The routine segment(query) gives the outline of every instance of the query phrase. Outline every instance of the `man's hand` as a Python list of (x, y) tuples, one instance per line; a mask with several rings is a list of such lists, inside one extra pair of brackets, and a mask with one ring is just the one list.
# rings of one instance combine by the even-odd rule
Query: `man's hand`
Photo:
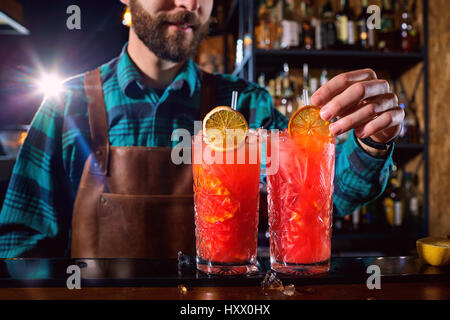
[[(330, 132), (335, 136), (345, 132), (351, 129), (355, 129), (355, 134), (357, 138), (371, 137), (374, 141), (385, 143), (395, 138), (400, 131), (402, 122), (404, 118), (404, 110), (398, 106), (398, 99), (396, 95), (390, 91), (389, 85), (386, 80), (378, 80), (375, 72), (370, 69), (364, 69), (340, 74), (332, 79), (316, 91), (311, 98), (312, 104), (321, 107), (321, 116), (324, 120), (329, 121), (338, 116), (338, 120), (330, 125)], [(368, 152), (376, 156), (384, 153), (365, 145), (359, 141), (361, 146)]]

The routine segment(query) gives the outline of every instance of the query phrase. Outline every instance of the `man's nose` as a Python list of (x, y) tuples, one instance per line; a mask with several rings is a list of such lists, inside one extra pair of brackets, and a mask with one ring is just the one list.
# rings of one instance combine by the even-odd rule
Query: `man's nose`
[(200, 3), (199, 5), (199, 0), (175, 0), (175, 5), (178, 7), (180, 7), (190, 11), (195, 11), (199, 9)]

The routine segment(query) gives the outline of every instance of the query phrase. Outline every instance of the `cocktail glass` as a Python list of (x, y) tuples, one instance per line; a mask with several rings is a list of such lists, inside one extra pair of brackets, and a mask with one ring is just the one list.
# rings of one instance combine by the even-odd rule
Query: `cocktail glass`
[[(277, 272), (298, 275), (307, 275), (325, 272), (329, 270), (331, 246), (332, 204), (335, 149), (334, 140), (331, 136), (311, 135), (303, 135), (295, 138), (290, 136), (286, 129), (274, 137), (278, 138), (279, 148), (274, 148), (278, 155), (279, 168), (276, 174), (268, 175), (268, 213), (270, 240), (270, 254), (271, 268)], [(274, 143), (270, 137), (268, 143)]]
[(255, 130), (249, 130), (244, 142), (236, 149), (224, 151), (210, 149), (209, 145), (203, 141), (201, 132), (193, 137), (193, 167), (196, 238), (197, 264), (197, 269), (209, 274), (233, 275), (256, 272), (258, 212), (259, 206), (260, 156), (260, 147), (261, 143), (259, 135)]

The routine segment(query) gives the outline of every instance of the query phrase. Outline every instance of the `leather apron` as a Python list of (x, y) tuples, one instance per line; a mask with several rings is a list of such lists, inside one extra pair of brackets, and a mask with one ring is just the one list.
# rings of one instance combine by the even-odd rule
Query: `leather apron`
[[(195, 246), (192, 168), (190, 164), (175, 165), (171, 160), (171, 147), (117, 147), (109, 145), (108, 122), (99, 69), (87, 72), (84, 84), (87, 98), (92, 151), (85, 163), (74, 207), (72, 219), (72, 233), (71, 254), (72, 258), (176, 258), (179, 251), (195, 255)], [(215, 77), (202, 71), (200, 120), (214, 106), (216, 85)]]

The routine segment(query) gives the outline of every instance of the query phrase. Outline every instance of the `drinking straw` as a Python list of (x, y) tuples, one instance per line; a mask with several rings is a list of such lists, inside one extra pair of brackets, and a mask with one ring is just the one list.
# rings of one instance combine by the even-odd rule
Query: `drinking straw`
[(233, 91), (232, 94), (231, 108), (236, 111), (237, 105), (238, 92), (237, 91)]
[(310, 105), (310, 100), (309, 96), (308, 89), (303, 89), (302, 101), (304, 106)]

